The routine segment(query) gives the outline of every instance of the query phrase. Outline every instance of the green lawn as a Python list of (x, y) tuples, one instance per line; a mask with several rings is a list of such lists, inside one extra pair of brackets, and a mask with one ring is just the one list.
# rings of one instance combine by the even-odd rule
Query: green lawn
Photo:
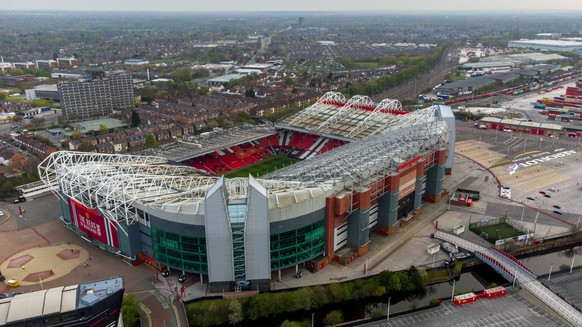
[(298, 161), (298, 159), (290, 158), (283, 156), (277, 156), (248, 166), (246, 166), (236, 171), (226, 174), (225, 173), (225, 178), (248, 177), (250, 173), (253, 177), (262, 176), (282, 168), (289, 165), (293, 164)]
[(359, 69), (368, 69), (375, 68), (379, 67), (379, 63), (374, 61), (354, 61), (355, 65), (356, 63)]
[(484, 231), (488, 236), (487, 240), (492, 243), (499, 239), (504, 239), (525, 234), (517, 230), (505, 222), (500, 224), (490, 225), (489, 226), (479, 227), (472, 230), (479, 235)]

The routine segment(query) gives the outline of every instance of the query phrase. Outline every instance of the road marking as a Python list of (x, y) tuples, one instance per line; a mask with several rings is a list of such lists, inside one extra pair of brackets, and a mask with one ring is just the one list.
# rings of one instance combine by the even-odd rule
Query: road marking
[(146, 306), (142, 303), (140, 303), (140, 308), (142, 309), (146, 316), (148, 321), (148, 325), (149, 327), (153, 327), (152, 323), (151, 314), (151, 310)]
[(169, 307), (169, 305), (167, 303), (165, 298), (160, 294), (156, 291), (150, 291), (150, 294), (154, 295), (158, 301), (159, 302), (161, 303), (163, 308), (166, 309), (170, 308)]

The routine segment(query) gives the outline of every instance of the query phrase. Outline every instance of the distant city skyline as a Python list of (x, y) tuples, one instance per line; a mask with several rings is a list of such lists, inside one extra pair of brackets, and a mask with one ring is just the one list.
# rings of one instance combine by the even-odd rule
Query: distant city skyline
[(3, 2), (3, 10), (24, 10), (28, 11), (41, 10), (102, 11), (128, 11), (177, 12), (240, 11), (249, 12), (272, 11), (408, 11), (519, 11), (554, 10), (582, 11), (582, 3), (578, 0), (557, 0), (553, 1), (541, 0), (516, 0), (512, 1), (492, 0), (477, 2), (454, 0), (448, 1), (418, 0), (406, 2), (402, 1), (392, 1), (380, 2), (376, 0), (366, 0), (354, 1), (342, 0), (328, 1), (318, 0), (314, 1), (300, 0), (284, 2), (261, 0), (234, 1), (230, 0), (215, 2), (208, 2), (184, 0), (149, 1), (125, 0), (102, 0), (89, 3), (76, 0), (8, 0)]

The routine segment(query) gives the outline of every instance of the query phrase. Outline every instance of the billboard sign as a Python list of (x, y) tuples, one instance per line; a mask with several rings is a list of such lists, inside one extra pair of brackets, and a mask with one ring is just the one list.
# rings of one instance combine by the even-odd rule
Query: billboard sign
[(117, 231), (117, 227), (114, 222), (106, 219), (97, 212), (88, 208), (72, 199), (69, 199), (69, 206), (71, 213), (72, 223), (92, 238), (104, 244), (106, 244), (115, 248), (119, 248), (119, 241)]

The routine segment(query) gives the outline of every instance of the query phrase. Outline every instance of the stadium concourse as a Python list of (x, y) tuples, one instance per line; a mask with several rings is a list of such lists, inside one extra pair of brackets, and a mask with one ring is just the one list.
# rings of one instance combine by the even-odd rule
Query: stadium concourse
[[(440, 201), (445, 174), (451, 170), (454, 148), (454, 118), (449, 106), (436, 106), (411, 112), (403, 112), (399, 101), (386, 99), (377, 104), (363, 95), (347, 99), (339, 93), (329, 92), (312, 105), (277, 124), (215, 131), (184, 139), (159, 149), (150, 156), (97, 154), (64, 151), (52, 154), (38, 167), (41, 178), (48, 185), (59, 185), (54, 192), (61, 204), (64, 223), (80, 236), (106, 250), (132, 260), (141, 260), (159, 270), (171, 269), (207, 277), (210, 292), (271, 289), (283, 269), (304, 267), (318, 272), (333, 260), (346, 265), (354, 258), (366, 254), (372, 231), (389, 236), (419, 214), (423, 200)], [(244, 178), (226, 178), (226, 174), (283, 157), (299, 161), (280, 169), (253, 173)]]

